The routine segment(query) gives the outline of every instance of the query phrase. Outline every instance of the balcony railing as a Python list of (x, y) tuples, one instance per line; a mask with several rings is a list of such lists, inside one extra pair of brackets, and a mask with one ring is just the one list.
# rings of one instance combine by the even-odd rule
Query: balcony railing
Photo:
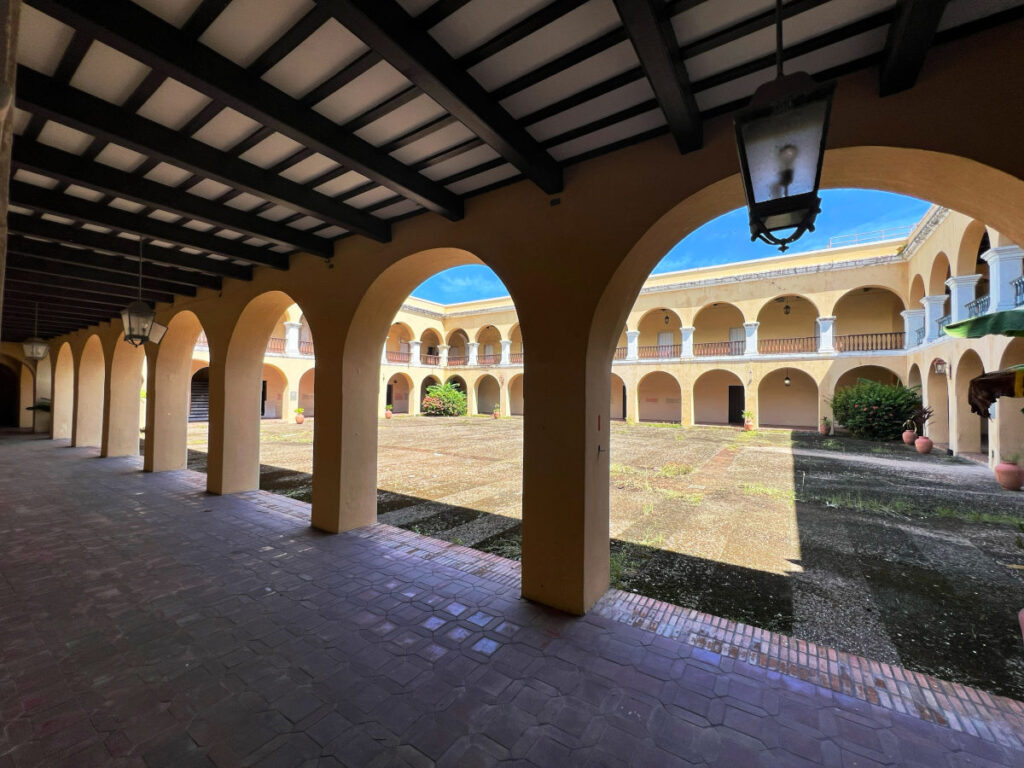
[(951, 316), (952, 315), (948, 314), (941, 317), (937, 320), (938, 334), (941, 337), (943, 334), (944, 329), (951, 321)]
[(733, 341), (726, 341), (695, 344), (693, 348), (695, 357), (718, 356), (735, 356), (744, 354), (746, 345), (745, 340), (737, 340)]
[(305, 355), (314, 355), (314, 349), (312, 341), (299, 341), (299, 350), (300, 354)]
[(501, 354), (488, 354), (478, 356), (478, 363), (481, 365), (495, 365), (500, 363), (501, 359)]
[(1011, 283), (1014, 289), (1014, 306), (1017, 307), (1024, 305), (1024, 275), (1013, 280)]
[(990, 304), (990, 296), (985, 296), (967, 303), (966, 308), (968, 313), (968, 317), (976, 317), (988, 312)]
[(430, 354), (420, 354), (420, 361), (422, 365), (433, 366), (439, 365), (440, 359), (440, 355)]
[(510, 363), (514, 365), (520, 365), (524, 364), (524, 352), (514, 352), (510, 354)]
[(889, 332), (843, 335), (834, 338), (834, 347), (839, 352), (855, 352), (893, 350), (903, 349), (905, 336), (903, 331)]
[(626, 347), (619, 347), (615, 349), (613, 360), (624, 360), (627, 358), (628, 348)]
[(283, 354), (285, 351), (286, 343), (286, 339), (283, 338), (271, 337), (268, 342), (266, 350), (269, 353)]
[(465, 356), (455, 356), (449, 355), (448, 360), (448, 366), (464, 366), (468, 364), (468, 358)]
[(758, 339), (758, 354), (787, 354), (812, 353), (818, 351), (819, 341), (818, 337), (799, 337), (795, 338)]
[(925, 334), (925, 327), (915, 329), (915, 345), (920, 345), (924, 342)]
[(638, 355), (639, 359), (669, 359), (681, 357), (681, 345), (646, 345), (638, 347)]
[(386, 351), (386, 358), (388, 362), (395, 363), (410, 363), (410, 352), (392, 351)]

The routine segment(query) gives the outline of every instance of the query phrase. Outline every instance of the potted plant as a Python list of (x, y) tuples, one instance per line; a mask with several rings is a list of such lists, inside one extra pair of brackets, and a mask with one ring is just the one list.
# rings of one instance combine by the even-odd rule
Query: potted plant
[(914, 444), (917, 451), (922, 454), (926, 454), (930, 453), (933, 447), (933, 441), (928, 437), (923, 435), (916, 438)]
[(744, 420), (744, 430), (749, 431), (754, 430), (754, 419), (755, 415), (753, 411), (749, 410), (745, 410), (741, 413)]
[(497, 420), (500, 416), (500, 407), (499, 403), (495, 403), (492, 410), (493, 418)]
[(906, 420), (902, 425), (904, 430), (902, 434), (903, 443), (909, 446), (914, 445), (917, 438), (917, 426), (912, 418)]
[(994, 473), (997, 480), (1001, 487), (1008, 490), (1015, 491), (1019, 491), (1024, 483), (1024, 470), (1019, 465), (1019, 454), (1013, 454), (1007, 457), (1003, 457), (1000, 461), (994, 468)]
[(393, 415), (392, 411), (393, 407), (391, 404), (387, 404), (389, 405), (386, 405), (385, 416), (386, 419), (391, 419)]
[(295, 420), (296, 424), (302, 424), (304, 421), (304, 408), (299, 407), (295, 409), (294, 414), (295, 412)]
[[(929, 407), (924, 407), (916, 410), (911, 418), (904, 425), (905, 428), (912, 429), (920, 435), (912, 442), (919, 453), (926, 454), (930, 453), (933, 447), (933, 441), (928, 437), (923, 434), (925, 425), (933, 417), (933, 410)], [(904, 440), (906, 440), (906, 432), (904, 432)], [(908, 424), (913, 425), (908, 428)]]
[(832, 426), (832, 420), (827, 416), (823, 416), (820, 423), (819, 428), (819, 433), (824, 436), (826, 436), (830, 433)]

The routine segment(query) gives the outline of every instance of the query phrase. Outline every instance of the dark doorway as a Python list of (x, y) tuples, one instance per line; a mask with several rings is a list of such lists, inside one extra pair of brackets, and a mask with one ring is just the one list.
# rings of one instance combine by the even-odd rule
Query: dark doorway
[(386, 406), (393, 406), (393, 385), (390, 383), (388, 383), (386, 389)]
[(267, 381), (263, 379), (262, 383), (261, 400), (261, 405), (260, 409), (261, 417), (265, 416), (265, 408), (267, 396)]
[(209, 367), (204, 367), (193, 374), (191, 382), (191, 395), (188, 422), (207, 422), (209, 418)]
[(625, 384), (623, 384), (622, 389), (622, 418), (625, 419), (627, 412), (627, 390)]
[(743, 385), (730, 385), (728, 388), (728, 422), (731, 424), (742, 424), (744, 420), (742, 415), (745, 408), (745, 391)]
[(0, 364), (0, 427), (19, 427), (18, 411), (20, 394), (20, 382), (18, 373), (5, 365)]

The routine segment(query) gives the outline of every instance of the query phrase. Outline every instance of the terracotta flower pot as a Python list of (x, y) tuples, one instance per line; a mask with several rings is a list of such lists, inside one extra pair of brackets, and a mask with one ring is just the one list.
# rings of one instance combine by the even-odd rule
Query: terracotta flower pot
[(820, 435), (825, 436), (829, 434), (830, 427), (824, 424), (819, 424), (819, 431)]
[(927, 454), (931, 452), (933, 445), (933, 441), (929, 438), (925, 436), (922, 436), (917, 438), (914, 444), (917, 451), (922, 454)]
[(902, 433), (902, 439), (905, 444), (909, 446), (914, 445), (917, 438), (917, 434), (916, 431), (908, 429)]
[(497, 411), (493, 411), (492, 414), (494, 419), (498, 419), (500, 417), (500, 413)]
[(391, 419), (393, 414), (392, 415), (392, 411), (386, 409), (385, 414), (385, 418), (387, 419)]
[(752, 421), (748, 420), (746, 421), (745, 421), (743, 426), (745, 431), (751, 431), (754, 429), (754, 425)]
[(304, 418), (303, 414), (296, 414), (295, 419), (296, 424), (301, 424), (304, 422)]
[(1007, 461), (1000, 461), (994, 468), (995, 477), (1000, 485), (1005, 489), (1013, 491), (1019, 491), (1024, 483), (1024, 470), (1017, 464)]

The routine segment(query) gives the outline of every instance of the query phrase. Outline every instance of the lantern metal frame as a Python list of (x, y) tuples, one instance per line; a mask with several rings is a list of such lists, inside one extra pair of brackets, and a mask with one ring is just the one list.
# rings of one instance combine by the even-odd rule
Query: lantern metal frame
[(155, 321), (155, 312), (147, 303), (142, 300), (142, 267), (143, 261), (142, 242), (140, 239), (139, 244), (138, 275), (138, 299), (120, 311), (124, 333), (124, 341), (135, 347), (141, 346), (147, 342), (158, 344), (166, 332), (167, 327)]
[(49, 352), (49, 346), (46, 341), (38, 336), (38, 302), (36, 302), (34, 309), (34, 328), (33, 335), (22, 342), (23, 352), (24, 356), (28, 359), (38, 361), (46, 358)]

